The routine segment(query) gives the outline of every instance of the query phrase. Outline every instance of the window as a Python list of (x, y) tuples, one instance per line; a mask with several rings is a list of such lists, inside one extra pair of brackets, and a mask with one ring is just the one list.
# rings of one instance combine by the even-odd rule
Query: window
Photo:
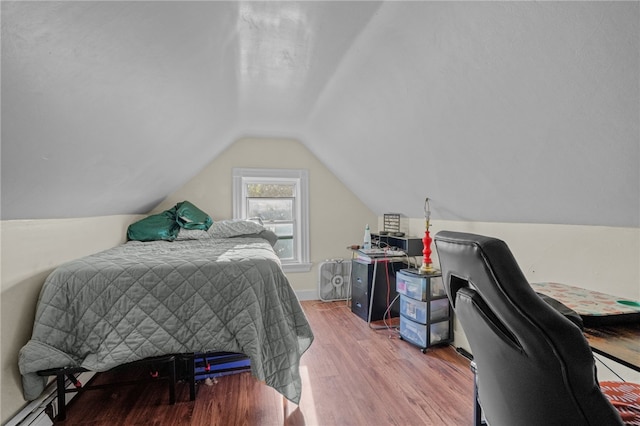
[(308, 172), (304, 170), (278, 169), (259, 169), (233, 168), (233, 214), (235, 219), (260, 219), (265, 228), (270, 229), (279, 237), (274, 249), (281, 260), (284, 270), (288, 272), (305, 272), (310, 270), (309, 253)]

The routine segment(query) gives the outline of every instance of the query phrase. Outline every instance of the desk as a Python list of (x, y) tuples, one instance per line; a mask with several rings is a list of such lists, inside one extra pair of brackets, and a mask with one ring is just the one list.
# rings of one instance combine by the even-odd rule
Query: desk
[(640, 309), (619, 302), (627, 301), (621, 297), (569, 285), (550, 282), (545, 282), (541, 283), (531, 283), (531, 287), (538, 293), (543, 294), (560, 302), (574, 311), (582, 317), (585, 327), (601, 327), (599, 326), (627, 323), (640, 323)]
[(630, 324), (619, 324), (585, 328), (584, 334), (593, 352), (597, 353), (636, 371), (640, 371), (640, 323), (632, 323)]
[(555, 299), (573, 310), (581, 316), (584, 322), (584, 334), (593, 352), (597, 353), (636, 371), (640, 371), (640, 310), (617, 302), (620, 297), (559, 283), (531, 283), (532, 288), (537, 292)]

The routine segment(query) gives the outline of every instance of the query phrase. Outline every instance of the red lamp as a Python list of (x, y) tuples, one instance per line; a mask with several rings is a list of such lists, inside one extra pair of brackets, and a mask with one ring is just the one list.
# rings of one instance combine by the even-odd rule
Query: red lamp
[(424, 207), (425, 215), (425, 234), (422, 240), (423, 244), (423, 262), (419, 271), (422, 274), (433, 274), (439, 271), (432, 266), (431, 255), (432, 252), (431, 247), (432, 239), (429, 232), (430, 220), (430, 211), (429, 200), (430, 199), (426, 198)]

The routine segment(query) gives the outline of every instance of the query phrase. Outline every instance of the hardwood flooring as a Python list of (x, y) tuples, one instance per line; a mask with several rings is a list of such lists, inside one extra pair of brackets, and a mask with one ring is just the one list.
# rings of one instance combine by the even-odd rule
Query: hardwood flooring
[[(161, 382), (91, 391), (80, 394), (69, 404), (65, 425), (284, 425), (288, 426), (315, 425), (443, 425), (450, 426), (471, 424), (473, 411), (472, 401), (473, 379), (468, 360), (449, 347), (431, 348), (424, 354), (417, 348), (399, 339), (395, 330), (374, 330), (350, 311), (345, 302), (305, 301), (302, 305), (314, 332), (315, 341), (302, 358), (301, 369), (303, 388), (300, 406), (283, 399), (281, 395), (246, 372), (219, 378), (212, 386), (198, 384), (196, 401), (189, 401), (188, 384), (177, 384), (177, 404), (168, 405), (168, 392), (166, 382)], [(104, 383), (113, 380), (110, 373), (102, 373), (94, 380)]]

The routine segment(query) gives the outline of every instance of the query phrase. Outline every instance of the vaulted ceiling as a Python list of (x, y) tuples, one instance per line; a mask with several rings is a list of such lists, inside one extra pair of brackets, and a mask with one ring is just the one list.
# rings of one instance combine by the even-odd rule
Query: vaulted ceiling
[(425, 195), (431, 197), (434, 217), (454, 220), (640, 226), (640, 2), (240, 2), (179, 1), (143, 2), (1, 2), (2, 45), (1, 219), (32, 219), (144, 213), (181, 186), (238, 138), (245, 136), (296, 138), (303, 143), (376, 214), (393, 211), (420, 218)]

